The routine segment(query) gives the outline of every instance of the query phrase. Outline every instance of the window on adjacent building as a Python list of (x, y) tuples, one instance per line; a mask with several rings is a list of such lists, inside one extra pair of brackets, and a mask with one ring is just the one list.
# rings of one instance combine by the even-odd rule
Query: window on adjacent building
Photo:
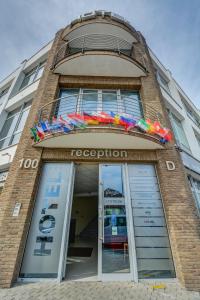
[(79, 89), (62, 89), (60, 92), (60, 99), (57, 103), (55, 111), (55, 115), (59, 116), (61, 115), (68, 114), (74, 112), (84, 112), (88, 113), (95, 112), (103, 112), (126, 113), (131, 115), (139, 119), (139, 118), (143, 117), (143, 114), (141, 102), (138, 91), (120, 90), (115, 90)]
[(191, 188), (196, 204), (196, 206), (198, 210), (199, 216), (200, 214), (200, 181), (196, 179), (191, 176), (188, 176), (188, 178)]
[(3, 103), (6, 96), (8, 92), (10, 87), (8, 87), (4, 89), (0, 92), (0, 105)]
[(196, 133), (195, 132), (195, 136), (197, 140), (199, 146), (200, 148), (200, 136)]
[(187, 115), (196, 125), (197, 126), (200, 128), (200, 119), (190, 107), (183, 102), (184, 104), (184, 105)]
[(42, 76), (45, 64), (45, 62), (44, 62), (42, 63), (41, 63), (34, 68), (32, 70), (25, 74), (25, 76), (20, 87), (20, 90), (31, 84), (37, 80)]
[(187, 152), (191, 152), (188, 141), (185, 134), (184, 130), (182, 126), (182, 122), (175, 116), (176, 115), (170, 114), (170, 118), (172, 122), (172, 125), (174, 133), (177, 143), (181, 148)]
[(170, 91), (169, 87), (168, 82), (164, 77), (158, 70), (157, 73), (157, 77), (158, 81), (165, 90), (169, 93), (170, 93)]
[(0, 149), (13, 145), (18, 143), (23, 129), (29, 112), (31, 104), (31, 100), (22, 106), (16, 109), (11, 112), (9, 112), (6, 120), (0, 133)]

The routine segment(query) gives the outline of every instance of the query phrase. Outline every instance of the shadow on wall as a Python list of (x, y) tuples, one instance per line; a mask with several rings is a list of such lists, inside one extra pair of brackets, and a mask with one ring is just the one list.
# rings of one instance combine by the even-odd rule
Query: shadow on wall
[[(98, 198), (96, 197), (74, 197), (73, 202), (72, 210), (71, 219), (75, 219), (75, 225), (76, 229), (75, 230), (75, 235), (78, 236), (85, 236), (85, 238), (87, 234), (92, 234), (89, 227), (95, 229), (97, 226), (96, 222), (98, 213)], [(91, 224), (94, 226), (89, 226)]]

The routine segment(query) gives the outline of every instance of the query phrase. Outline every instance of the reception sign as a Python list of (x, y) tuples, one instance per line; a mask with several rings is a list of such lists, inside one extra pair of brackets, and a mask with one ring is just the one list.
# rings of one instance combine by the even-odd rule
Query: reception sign
[(169, 129), (161, 126), (161, 124), (157, 121), (153, 122), (149, 119), (139, 119), (128, 114), (123, 113), (117, 114), (112, 112), (108, 113), (103, 112), (99, 113), (84, 113), (83, 114), (75, 113), (67, 114), (66, 116), (54, 117), (50, 120), (41, 120), (37, 123), (31, 129), (32, 138), (36, 143), (41, 141), (47, 136), (55, 134), (53, 133), (61, 132), (67, 134), (77, 128), (83, 130), (89, 126), (87, 125), (109, 125), (122, 127), (127, 132), (135, 128), (142, 132), (150, 134), (158, 137), (160, 142), (164, 144), (170, 141), (172, 137)]

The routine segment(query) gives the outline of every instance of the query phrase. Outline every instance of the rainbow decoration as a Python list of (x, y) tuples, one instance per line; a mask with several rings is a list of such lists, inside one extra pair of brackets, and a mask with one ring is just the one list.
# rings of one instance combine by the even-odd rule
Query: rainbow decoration
[(82, 114), (76, 113), (66, 114), (65, 116), (53, 117), (51, 121), (45, 120), (41, 120), (37, 123), (30, 129), (33, 141), (36, 143), (42, 140), (47, 136), (59, 132), (66, 134), (77, 128), (81, 129), (85, 129), (89, 125), (97, 125), (101, 124), (106, 125), (111, 125), (123, 127), (127, 132), (135, 128), (136, 128), (142, 132), (158, 136), (161, 143), (165, 144), (167, 142), (171, 141), (172, 137), (171, 133), (169, 129), (161, 126), (161, 124), (157, 121), (153, 122), (149, 119), (139, 119), (128, 114), (123, 113), (117, 114), (113, 112), (107, 113), (103, 112), (97, 113), (96, 112), (90, 113), (84, 113)]

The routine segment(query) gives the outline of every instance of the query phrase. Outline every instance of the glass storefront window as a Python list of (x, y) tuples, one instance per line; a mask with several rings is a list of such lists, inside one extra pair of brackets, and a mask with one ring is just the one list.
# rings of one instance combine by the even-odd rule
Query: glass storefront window
[[(116, 279), (119, 274), (127, 278), (131, 278), (134, 266), (130, 264), (131, 258), (130, 253), (134, 253), (130, 246), (129, 238), (135, 239), (136, 256), (138, 275), (139, 278), (166, 278), (175, 277), (175, 272), (171, 253), (171, 249), (169, 240), (158, 182), (154, 166), (150, 164), (128, 164), (128, 178), (131, 199), (129, 203), (127, 195), (127, 187), (123, 184), (126, 180), (125, 165), (121, 164), (102, 164), (100, 167), (100, 177), (99, 226), (99, 244), (100, 266), (99, 273), (103, 276), (111, 276), (113, 273)], [(68, 209), (70, 205), (67, 199), (69, 199), (69, 184), (71, 184), (71, 179), (70, 163), (45, 163), (43, 167), (40, 183), (36, 199), (32, 220), (28, 237), (20, 274), (21, 278), (58, 278), (58, 268), (61, 261), (65, 264), (65, 255), (61, 250), (61, 244), (67, 243), (62, 236), (68, 236), (63, 233), (64, 216), (70, 216)], [(133, 225), (127, 218), (127, 204), (130, 209), (129, 215), (132, 214), (133, 218)], [(132, 228), (134, 228), (134, 235), (131, 236)], [(199, 189), (199, 184), (195, 183)]]
[(20, 278), (56, 278), (58, 275), (58, 270), (60, 255), (60, 251), (62, 238), (63, 226), (66, 204), (67, 198), (68, 184), (70, 180), (70, 163), (45, 163), (43, 167), (39, 188), (37, 196), (30, 229), (27, 242), (20, 274)]
[(131, 203), (133, 216), (135, 236), (136, 251), (138, 274), (138, 278), (164, 278), (175, 277), (175, 272), (173, 263), (168, 235), (159, 187), (154, 166), (152, 165), (129, 164), (128, 167), (129, 183), (130, 187)]

